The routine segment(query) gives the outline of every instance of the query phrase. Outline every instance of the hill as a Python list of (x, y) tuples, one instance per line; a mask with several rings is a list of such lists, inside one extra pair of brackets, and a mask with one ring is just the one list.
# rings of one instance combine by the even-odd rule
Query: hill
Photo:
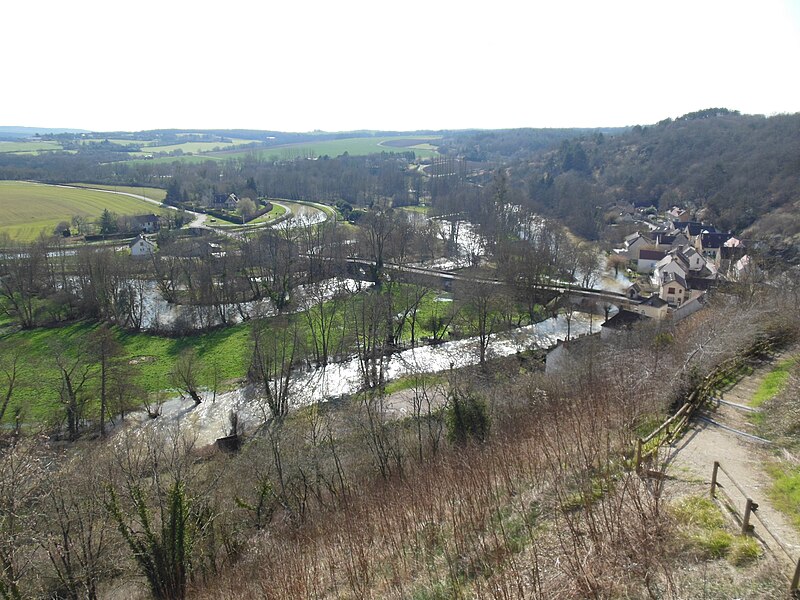
[[(695, 218), (711, 222), (723, 229), (764, 233), (775, 232), (791, 238), (800, 232), (800, 221), (793, 216), (800, 205), (800, 188), (796, 185), (800, 174), (800, 114), (765, 117), (714, 109), (690, 114), (675, 120), (667, 119), (653, 126), (637, 126), (626, 132), (611, 136), (598, 132), (563, 140), (557, 149), (529, 154), (510, 163), (510, 183), (519, 195), (537, 212), (561, 218), (588, 237), (598, 237), (602, 229), (603, 207), (622, 202), (665, 209), (675, 204), (689, 209)], [(778, 215), (793, 217), (779, 219)]]
[(88, 133), (87, 130), (63, 128), (31, 127), (19, 126), (0, 126), (0, 139), (14, 139), (31, 137), (36, 135), (59, 134), (77, 134)]

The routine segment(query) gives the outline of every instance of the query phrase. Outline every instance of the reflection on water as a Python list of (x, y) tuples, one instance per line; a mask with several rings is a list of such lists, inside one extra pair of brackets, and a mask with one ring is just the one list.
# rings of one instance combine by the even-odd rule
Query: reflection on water
[[(218, 395), (213, 403), (210, 392), (204, 393), (204, 402), (196, 407), (191, 399), (174, 398), (164, 403), (161, 417), (149, 422), (146, 416), (140, 414), (139, 419), (150, 427), (162, 428), (166, 431), (177, 428), (196, 437), (198, 445), (206, 445), (227, 434), (230, 411), (238, 412), (246, 427), (252, 428), (263, 423), (268, 414), (265, 406), (251, 385)], [(399, 352), (383, 360), (387, 381), (417, 373), (434, 373), (478, 363), (478, 342), (476, 337), (430, 346), (425, 346)], [(358, 358), (314, 369), (296, 371), (291, 386), (293, 406), (298, 406), (324, 401), (355, 393), (363, 386)], [(557, 339), (566, 338), (567, 322), (560, 316), (537, 324), (493, 335), (490, 342), (488, 358), (507, 356), (532, 348), (548, 348), (555, 345)], [(583, 314), (577, 314), (573, 317), (570, 329), (573, 336), (581, 335), (599, 330), (600, 320)]]

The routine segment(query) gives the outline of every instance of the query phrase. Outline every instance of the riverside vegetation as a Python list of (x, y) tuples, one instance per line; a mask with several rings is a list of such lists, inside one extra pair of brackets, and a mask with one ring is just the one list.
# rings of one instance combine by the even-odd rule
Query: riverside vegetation
[[(64, 597), (101, 597), (122, 586), (127, 596), (150, 593), (156, 598), (461, 597), (510, 598), (547, 597), (683, 597), (706, 576), (721, 590), (770, 598), (784, 583), (754, 560), (742, 560), (744, 571), (730, 571), (713, 561), (721, 554), (712, 543), (690, 544), (677, 532), (682, 518), (658, 479), (641, 478), (628, 462), (639, 427), (681, 399), (704, 372), (773, 331), (796, 332), (789, 299), (773, 291), (747, 302), (719, 294), (710, 310), (695, 314), (656, 344), (651, 331), (638, 331), (609, 347), (589, 343), (567, 377), (551, 377), (523, 367), (513, 358), (419, 383), (409, 418), (397, 420), (382, 410), (387, 399), (380, 387), (367, 389), (342, 403), (312, 406), (272, 418), (234, 454), (214, 453), (169, 430), (128, 428), (104, 442), (84, 440), (65, 447), (26, 434), (4, 448), (2, 469), (4, 595), (14, 597), (57, 593)], [(429, 401), (437, 390), (449, 399), (440, 409)]]

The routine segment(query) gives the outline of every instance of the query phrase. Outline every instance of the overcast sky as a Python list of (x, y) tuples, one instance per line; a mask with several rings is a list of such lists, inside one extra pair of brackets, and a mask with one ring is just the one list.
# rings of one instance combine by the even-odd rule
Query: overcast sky
[(376, 129), (394, 130), (529, 127), (584, 127), (647, 124), (703, 108), (724, 107), (757, 114), (800, 113), (800, 0), (707, 1), (703, 0), (565, 1), (351, 1), (231, 0), (205, 3), (179, 0), (143, 0), (121, 3), (88, 0), (5, 2), (0, 37), (0, 125), (80, 128), (98, 131), (168, 128), (243, 128), (288, 131)]

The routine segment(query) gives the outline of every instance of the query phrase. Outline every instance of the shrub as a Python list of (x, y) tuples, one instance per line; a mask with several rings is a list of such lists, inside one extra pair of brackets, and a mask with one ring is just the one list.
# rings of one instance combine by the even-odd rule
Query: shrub
[(472, 392), (463, 393), (457, 390), (452, 396), (446, 412), (447, 440), (454, 444), (463, 445), (470, 441), (482, 442), (487, 438), (490, 426), (490, 420), (487, 407), (484, 400)]

